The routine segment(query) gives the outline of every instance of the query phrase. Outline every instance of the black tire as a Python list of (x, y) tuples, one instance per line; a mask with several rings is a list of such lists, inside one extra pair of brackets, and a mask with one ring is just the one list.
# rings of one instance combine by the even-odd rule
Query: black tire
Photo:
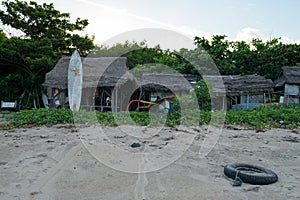
[[(225, 166), (224, 169), (224, 174), (228, 177), (234, 179), (235, 179), (237, 175), (244, 183), (246, 183), (258, 185), (265, 185), (274, 183), (278, 180), (278, 176), (272, 171), (268, 169), (258, 166), (240, 163), (236, 163), (234, 164), (230, 164)], [(260, 172), (258, 173), (250, 173), (252, 172)]]

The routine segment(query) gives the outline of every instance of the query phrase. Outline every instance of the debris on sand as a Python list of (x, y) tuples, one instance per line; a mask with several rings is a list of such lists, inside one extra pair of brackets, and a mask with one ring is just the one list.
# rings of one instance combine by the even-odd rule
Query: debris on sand
[(139, 143), (134, 143), (132, 144), (131, 145), (132, 148), (137, 148), (141, 146)]
[(300, 141), (300, 139), (297, 137), (289, 136), (285, 136), (281, 138), (283, 139), (281, 140), (294, 143), (299, 143)]

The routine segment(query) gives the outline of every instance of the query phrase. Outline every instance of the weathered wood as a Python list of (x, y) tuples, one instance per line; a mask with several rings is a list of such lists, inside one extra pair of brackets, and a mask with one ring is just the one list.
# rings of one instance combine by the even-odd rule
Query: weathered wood
[[(203, 77), (212, 87), (212, 91), (214, 95), (219, 96), (225, 95), (224, 92), (226, 93), (226, 96), (244, 96), (248, 95), (261, 94), (265, 92), (273, 92), (274, 90), (274, 85), (272, 81), (272, 80), (264, 78), (263, 76), (255, 75), (235, 75), (231, 76), (229, 75), (227, 76), (203, 76)], [(223, 83), (220, 83), (219, 79), (223, 79)]]

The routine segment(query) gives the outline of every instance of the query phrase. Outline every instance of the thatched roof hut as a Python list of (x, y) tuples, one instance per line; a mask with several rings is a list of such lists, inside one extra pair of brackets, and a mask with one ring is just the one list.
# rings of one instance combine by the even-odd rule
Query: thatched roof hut
[(142, 73), (140, 84), (144, 86), (142, 87), (146, 89), (149, 91), (166, 91), (170, 90), (174, 92), (184, 92), (189, 93), (193, 88), (191, 84), (187, 78), (184, 75), (180, 74), (174, 74), (154, 73), (144, 73), (143, 75)]
[[(88, 57), (86, 58), (82, 58), (83, 70), (83, 88), (108, 87), (115, 87), (116, 85), (120, 85), (130, 79), (134, 78), (132, 74), (131, 76), (127, 67), (127, 57)], [(193, 88), (190, 82), (194, 82), (198, 79), (196, 76), (177, 74), (167, 73), (169, 74), (161, 73), (143, 73), (139, 79), (139, 84), (150, 91), (158, 90), (163, 91), (171, 90), (175, 92), (179, 91), (190, 92)], [(53, 69), (53, 70), (47, 73), (43, 86), (52, 88), (67, 89), (68, 87), (68, 68), (70, 60), (70, 57), (62, 57), (59, 61)]]
[[(190, 76), (187, 77), (181, 74), (147, 73), (141, 74), (140, 77), (134, 77), (134, 73), (132, 75), (127, 67), (127, 57), (88, 57), (86, 58), (82, 58), (83, 80), (83, 90), (81, 102), (81, 106), (89, 107), (94, 104), (93, 96), (98, 96), (94, 98), (99, 100), (99, 105), (103, 107), (105, 103), (105, 99), (109, 97), (112, 101), (112, 107), (120, 109), (124, 108), (125, 102), (128, 103), (127, 95), (129, 95), (141, 86), (143, 89), (142, 91), (150, 95), (150, 94), (160, 92), (163, 96), (175, 94), (180, 95), (189, 93), (193, 88), (189, 81), (193, 80), (198, 77)], [(47, 73), (43, 85), (48, 88), (48, 99), (53, 105), (54, 98), (58, 98), (57, 96), (56, 89), (59, 89), (59, 94), (63, 96), (67, 96), (68, 82), (68, 70), (70, 59), (70, 57), (62, 57), (59, 61), (53, 69), (53, 70)], [(66, 102), (63, 99), (62, 102)]]
[(277, 93), (281, 95), (280, 99), (280, 103), (296, 104), (300, 104), (300, 67), (298, 66), (284, 66), (283, 68), (282, 66), (282, 71), (280, 72), (279, 77), (275, 82), (275, 86), (276, 92)]
[[(252, 95), (265, 93), (269, 93), (273, 92), (274, 84), (271, 79), (266, 79), (265, 77), (257, 75), (228, 75), (226, 76), (203, 76), (204, 79), (211, 85), (214, 95), (219, 96), (223, 96), (225, 91), (226, 92), (226, 96), (239, 96)], [(219, 84), (214, 84), (221, 78), (223, 79), (223, 84), (225, 85)]]
[[(100, 85), (103, 87), (114, 87), (118, 81), (125, 78), (124, 74), (125, 75), (128, 70), (127, 65), (127, 57), (88, 57), (86, 58), (82, 58), (83, 70), (83, 88), (96, 87)], [(62, 89), (68, 89), (68, 68), (70, 60), (70, 57), (64, 57), (59, 60), (54, 69), (46, 74), (45, 81), (42, 86)]]
[(282, 70), (280, 74), (278, 79), (274, 82), (276, 88), (277, 87), (281, 87), (285, 84), (295, 85), (299, 85), (300, 83), (300, 67), (298, 66), (285, 66), (281, 68), (283, 69)]

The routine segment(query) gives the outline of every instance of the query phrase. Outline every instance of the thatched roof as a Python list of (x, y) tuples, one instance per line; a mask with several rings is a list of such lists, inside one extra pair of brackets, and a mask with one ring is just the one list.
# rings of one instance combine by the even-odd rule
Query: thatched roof
[[(123, 57), (88, 57), (86, 58), (82, 58), (83, 72), (83, 88), (93, 87), (97, 87), (97, 85), (105, 86), (110, 87), (114, 87), (118, 81), (125, 78), (127, 76), (124, 76), (128, 70), (127, 65), (127, 58)], [(53, 70), (47, 73), (43, 86), (64, 89), (68, 88), (68, 68), (70, 60), (70, 57), (62, 57), (56, 65)]]
[[(82, 58), (83, 72), (83, 88), (91, 88), (99, 86), (102, 87), (114, 87), (117, 85), (121, 85), (129, 80), (134, 80), (134, 76), (129, 73), (127, 66), (127, 57), (121, 57), (118, 58), (114, 57), (88, 57), (86, 58)], [(193, 88), (189, 82), (191, 80), (196, 80), (197, 77), (193, 76), (186, 76), (178, 74), (152, 73), (144, 73), (139, 79), (139, 84), (146, 88), (150, 90), (161, 90), (184, 91), (189, 91)], [(68, 68), (70, 60), (70, 57), (62, 57), (59, 61), (53, 69), (53, 70), (47, 73), (43, 86), (54, 88), (67, 89), (68, 87)]]
[[(244, 95), (259, 94), (264, 93), (273, 92), (274, 85), (272, 81), (272, 80), (264, 78), (263, 76), (255, 75), (228, 75), (226, 76), (203, 76), (204, 80), (206, 80), (208, 83), (212, 88), (213, 93), (217, 96), (225, 95), (224, 94), (225, 90), (227, 96), (239, 96)], [(220, 78), (222, 78), (224, 86), (220, 82)], [(215, 83), (219, 82), (218, 83), (220, 84), (213, 84)]]
[(144, 88), (148, 89), (149, 90), (158, 90), (163, 91), (170, 90), (174, 92), (183, 91), (190, 92), (193, 88), (191, 84), (190, 84), (188, 79), (183, 75), (179, 74), (175, 74), (155, 73), (143, 73), (141, 77), (141, 81), (140, 81)]
[(275, 83), (275, 87), (280, 87), (287, 83), (288, 84), (300, 84), (300, 67), (298, 66), (284, 66), (283, 68), (282, 66), (282, 70), (279, 77), (274, 83)]

